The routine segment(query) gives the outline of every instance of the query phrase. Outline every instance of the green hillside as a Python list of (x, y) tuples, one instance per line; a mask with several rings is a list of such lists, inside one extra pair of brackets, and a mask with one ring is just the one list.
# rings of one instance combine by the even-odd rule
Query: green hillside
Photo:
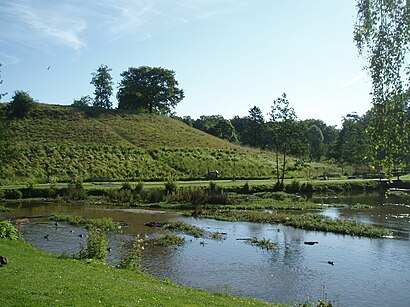
[[(68, 181), (73, 176), (79, 176), (83, 181), (94, 180), (123, 181), (128, 180), (163, 180), (170, 176), (179, 179), (202, 179), (206, 177), (208, 170), (218, 170), (221, 174), (221, 178), (269, 178), (273, 176), (274, 158), (271, 153), (239, 146), (217, 138), (195, 129), (177, 120), (164, 116), (144, 114), (130, 114), (112, 110), (108, 111), (82, 110), (67, 106), (37, 104), (28, 117), (23, 119), (7, 120), (5, 127), (10, 137), (9, 143), (16, 153), (15, 157), (6, 163), (0, 163), (0, 183), (25, 182), (39, 182)], [(323, 166), (315, 166), (315, 170), (319, 173), (323, 171)], [(0, 104), (0, 111), (4, 112), (5, 104)]]

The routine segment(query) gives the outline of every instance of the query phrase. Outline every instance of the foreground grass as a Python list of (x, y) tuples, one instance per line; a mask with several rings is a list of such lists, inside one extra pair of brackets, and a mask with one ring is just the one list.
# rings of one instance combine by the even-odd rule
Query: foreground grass
[(97, 305), (110, 306), (269, 306), (266, 302), (255, 300), (228, 296), (220, 294), (211, 294), (205, 291), (186, 288), (155, 279), (144, 273), (129, 270), (119, 269), (99, 263), (89, 263), (69, 258), (64, 258), (37, 250), (22, 241), (13, 241), (0, 239), (0, 250), (2, 255), (8, 257), (10, 263), (0, 268), (0, 273), (3, 280), (0, 284), (0, 306), (51, 306), (60, 305), (83, 306), (93, 306)]

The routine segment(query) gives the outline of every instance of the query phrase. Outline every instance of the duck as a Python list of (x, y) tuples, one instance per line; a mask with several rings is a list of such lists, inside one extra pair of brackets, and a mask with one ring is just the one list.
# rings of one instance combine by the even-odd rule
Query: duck
[(44, 234), (44, 239), (50, 240), (49, 239), (49, 234), (45, 235)]
[(304, 244), (309, 245), (314, 245), (319, 243), (316, 241), (305, 241)]
[(329, 259), (328, 264), (329, 264), (333, 266), (334, 265), (334, 261), (330, 261)]

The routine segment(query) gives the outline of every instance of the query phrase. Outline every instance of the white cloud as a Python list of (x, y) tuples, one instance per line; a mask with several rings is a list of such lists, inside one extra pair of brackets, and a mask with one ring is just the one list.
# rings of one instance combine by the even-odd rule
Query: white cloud
[(199, 19), (209, 18), (246, 5), (246, 1), (237, 2), (232, 0), (89, 0), (55, 1), (39, 0), (35, 1), (25, 0), (16, 0), (3, 3), (0, 7), (0, 40), (40, 49), (47, 48), (50, 44), (66, 46), (78, 52), (87, 45), (87, 39), (103, 39), (114, 40), (129, 37), (143, 40), (151, 38), (157, 33), (174, 27), (180, 24), (186, 24)]
[[(33, 46), (40, 48), (49, 44), (58, 44), (63, 45), (78, 51), (86, 45), (84, 41), (80, 38), (80, 33), (86, 29), (86, 21), (77, 17), (72, 6), (68, 6), (60, 3), (40, 2), (18, 0), (9, 2), (0, 6), (0, 15), (3, 20), (0, 24), (3, 30), (1, 36), (4, 40), (13, 41), (23, 45)], [(36, 6), (34, 4), (42, 4)]]
[(355, 76), (351, 79), (345, 82), (340, 86), (343, 88), (345, 88), (353, 85), (359, 82), (364, 78), (365, 74), (364, 72), (361, 73)]

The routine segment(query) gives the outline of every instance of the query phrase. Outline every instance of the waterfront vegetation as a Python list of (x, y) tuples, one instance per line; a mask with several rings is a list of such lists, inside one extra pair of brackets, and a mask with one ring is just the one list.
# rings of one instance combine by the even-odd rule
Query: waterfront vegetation
[(14, 210), (11, 208), (6, 207), (2, 205), (0, 205), (0, 212), (10, 212)]
[(174, 222), (168, 223), (165, 227), (166, 229), (175, 231), (179, 232), (198, 238), (204, 235), (205, 233), (204, 229), (188, 224), (183, 222), (177, 221), (178, 222)]
[(374, 237), (383, 237), (392, 235), (392, 231), (388, 229), (369, 225), (365, 225), (357, 222), (343, 219), (334, 219), (325, 216), (313, 214), (306, 214), (298, 215), (286, 213), (276, 213), (274, 214), (260, 211), (238, 210), (228, 210), (224, 209), (214, 210), (210, 209), (206, 210), (205, 209), (196, 213), (196, 216), (204, 218), (210, 218), (227, 221), (246, 221), (258, 223), (268, 223), (281, 224), (307, 230), (326, 231), (341, 234)]
[(105, 218), (93, 219), (80, 216), (76, 215), (58, 215), (50, 217), (50, 220), (57, 222), (65, 222), (72, 225), (77, 225), (81, 224), (86, 225), (87, 228), (97, 228), (106, 231), (117, 231), (121, 229), (120, 225), (116, 224), (118, 223), (113, 222), (111, 218)]
[(183, 244), (185, 241), (186, 240), (182, 237), (178, 236), (174, 234), (164, 234), (166, 235), (162, 235), (152, 240), (152, 244), (158, 246), (162, 246), (179, 245)]
[(263, 306), (285, 306), (280, 304), (274, 305), (254, 299), (234, 297), (222, 294), (211, 294), (205, 291), (178, 286), (171, 282), (158, 280), (140, 271), (116, 268), (97, 261), (86, 261), (44, 252), (37, 250), (20, 240), (13, 241), (0, 238), (0, 246), (1, 254), (7, 256), (8, 264), (0, 268), (2, 278), (8, 282), (0, 282), (0, 306), (38, 306), (55, 305), (88, 306), (103, 305), (126, 306), (150, 305), (173, 306)]
[(257, 246), (263, 249), (269, 250), (272, 249), (277, 248), (280, 246), (276, 243), (270, 241), (272, 240), (268, 239), (264, 239), (266, 238), (259, 239), (255, 237), (253, 237), (246, 240), (249, 244)]

